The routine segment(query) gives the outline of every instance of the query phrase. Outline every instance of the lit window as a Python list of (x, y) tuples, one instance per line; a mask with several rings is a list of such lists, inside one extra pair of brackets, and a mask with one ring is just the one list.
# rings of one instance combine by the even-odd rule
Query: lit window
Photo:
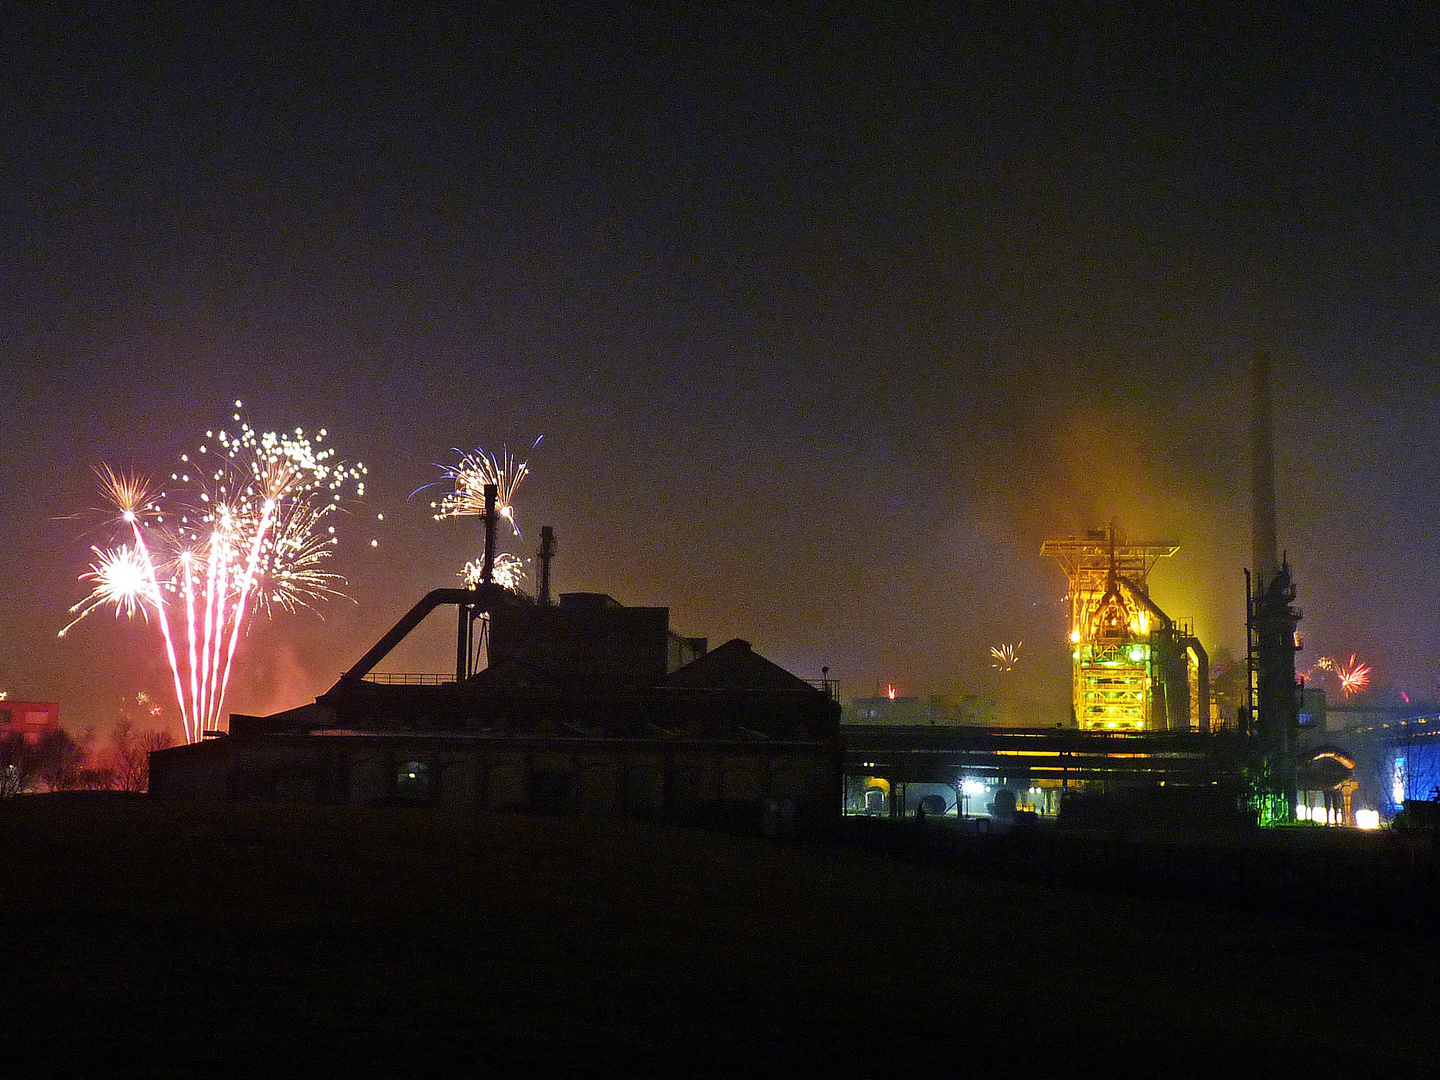
[(396, 791), (399, 795), (418, 798), (428, 797), (431, 792), (431, 773), (428, 765), (420, 761), (409, 761), (401, 764), (397, 769), (396, 782)]

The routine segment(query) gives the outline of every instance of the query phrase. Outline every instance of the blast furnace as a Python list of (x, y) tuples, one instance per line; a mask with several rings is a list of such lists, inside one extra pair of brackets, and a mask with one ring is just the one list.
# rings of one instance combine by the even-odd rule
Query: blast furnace
[(1208, 656), (1188, 623), (1170, 618), (1150, 597), (1146, 578), (1158, 560), (1175, 555), (1178, 545), (1162, 542), (1128, 542), (1120, 538), (1113, 523), (1108, 530), (1091, 530), (1083, 535), (1049, 539), (1042, 544), (1041, 553), (1057, 560), (1068, 575), (1070, 604), (1069, 637), (1072, 659), (1072, 706), (1075, 723), (1083, 731), (1121, 734), (1154, 731), (1210, 731)]

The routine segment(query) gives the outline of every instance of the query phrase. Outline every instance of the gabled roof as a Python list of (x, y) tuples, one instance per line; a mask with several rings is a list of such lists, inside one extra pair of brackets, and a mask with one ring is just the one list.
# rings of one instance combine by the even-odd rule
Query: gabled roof
[(807, 691), (818, 694), (824, 693), (807, 682), (754, 652), (749, 642), (737, 638), (728, 641), (668, 675), (659, 685), (664, 688), (784, 691)]
[(561, 682), (554, 674), (538, 664), (529, 663), (513, 658), (502, 658), (465, 680), (463, 687), (467, 690), (497, 691), (532, 690), (557, 690), (561, 688)]

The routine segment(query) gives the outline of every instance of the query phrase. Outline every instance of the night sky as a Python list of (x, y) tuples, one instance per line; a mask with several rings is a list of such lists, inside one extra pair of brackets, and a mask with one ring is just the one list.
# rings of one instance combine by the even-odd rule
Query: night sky
[[(66, 724), (107, 723), (121, 698), (170, 685), (153, 628), (99, 613), (58, 641), (92, 545), (111, 539), (90, 468), (102, 461), (163, 475), (241, 400), (259, 428), (327, 427), (342, 455), (370, 465), (370, 492), (339, 525), (350, 600), (257, 627), (241, 648), (232, 709), (267, 712), (313, 699), (428, 589), (449, 585), (480, 544), (475, 522), (431, 522), (427, 497), (407, 498), (460, 448), (523, 449), (544, 433), (517, 509), (528, 557), (545, 522), (559, 535), (556, 588), (672, 607), (672, 627), (719, 642), (736, 635), (807, 678), (828, 664), (848, 697), (892, 680), (902, 691), (998, 693), (1039, 723), (1069, 717), (1063, 573), (1037, 553), (1043, 538), (1117, 522), (1133, 538), (1173, 538), (1182, 551), (1152, 577), (1152, 596), (1217, 649), (1243, 649), (1243, 567), (1249, 559), (1245, 363), (1257, 347), (1275, 357), (1280, 541), (1297, 569), (1308, 663), (1357, 651), (1390, 690), (1432, 697), (1440, 680), (1440, 555), (1436, 549), (1440, 320), (1434, 25), (1392, 7), (1384, 19), (1252, 5), (1118, 21), (1089, 6), (1025, 15), (773, 15), (725, 9), (678, 17), (604, 4), (472, 17), (219, 14), (175, 22), (112, 12), (24, 16), (12, 5), (0, 28), (4, 126), (0, 179), (0, 686), (16, 698), (60, 701)], [(1016, 672), (990, 669), (991, 644), (1024, 641)]]

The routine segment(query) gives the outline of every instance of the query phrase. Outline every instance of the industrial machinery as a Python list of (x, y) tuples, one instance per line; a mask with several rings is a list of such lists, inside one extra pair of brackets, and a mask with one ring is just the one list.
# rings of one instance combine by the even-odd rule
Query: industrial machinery
[(1049, 539), (1042, 544), (1041, 553), (1057, 560), (1068, 575), (1070, 608), (1069, 638), (1072, 652), (1072, 706), (1076, 725), (1083, 731), (1126, 733), (1153, 731), (1209, 731), (1208, 655), (1188, 625), (1172, 619), (1149, 597), (1146, 578), (1158, 559), (1174, 555), (1179, 546), (1167, 542), (1123, 542), (1113, 524), (1108, 530), (1092, 530), (1083, 535)]
[(1246, 571), (1248, 667), (1250, 676), (1244, 726), (1255, 739), (1262, 760), (1267, 796), (1275, 806), (1262, 809), (1262, 817), (1294, 820), (1297, 801), (1297, 750), (1302, 683), (1296, 677), (1295, 655), (1301, 647), (1297, 629), (1303, 613), (1295, 604), (1297, 590), (1287, 558), (1278, 550), (1277, 535), (1270, 361), (1264, 352), (1255, 354), (1250, 367), (1252, 407), (1252, 571)]

